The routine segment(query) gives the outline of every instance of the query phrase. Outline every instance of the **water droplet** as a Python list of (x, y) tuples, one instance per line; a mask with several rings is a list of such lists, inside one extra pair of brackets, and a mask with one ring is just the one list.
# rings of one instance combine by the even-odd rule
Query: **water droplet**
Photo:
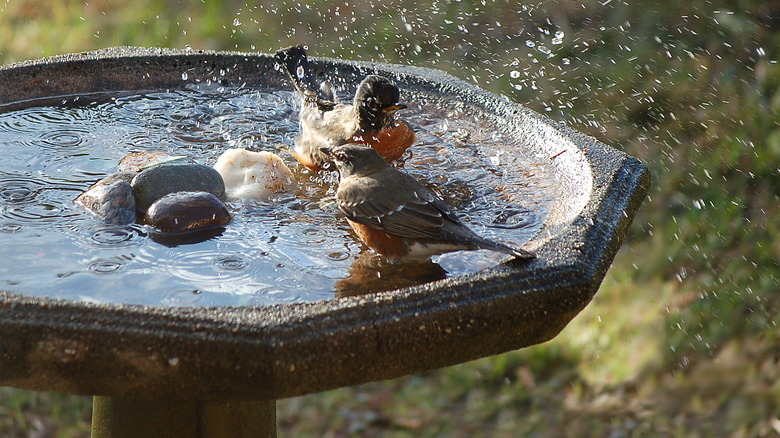
[(530, 40), (526, 40), (526, 46), (530, 48), (534, 48), (536, 45), (536, 43), (534, 41)]
[(460, 140), (465, 140), (470, 136), (470, 132), (467, 130), (462, 128), (458, 128), (456, 132), (454, 133), (454, 137)]
[(327, 255), (328, 259), (335, 261), (341, 261), (346, 260), (350, 257), (350, 253), (346, 251), (338, 251), (336, 252), (332, 252)]
[(235, 17), (232, 24), (237, 27), (242, 25), (242, 24), (236, 16), (236, 19)]
[(565, 33), (561, 30), (560, 30), (555, 33), (553, 40), (552, 38), (552, 43), (553, 45), (557, 45), (562, 44)]
[(187, 72), (182, 72), (181, 76), (182, 80), (186, 80), (188, 79), (188, 75)]
[(520, 77), (520, 72), (516, 70), (512, 70), (511, 72), (510, 70), (510, 77), (514, 79), (516, 79)]

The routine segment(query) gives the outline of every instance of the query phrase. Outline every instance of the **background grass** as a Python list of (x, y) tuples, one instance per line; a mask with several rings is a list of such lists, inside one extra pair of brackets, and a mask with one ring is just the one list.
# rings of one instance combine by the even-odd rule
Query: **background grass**
[[(780, 218), (780, 3), (757, 0), (624, 2), (616, 0), (565, 0), (518, 4), (499, 0), (349, 2), (336, 0), (256, 5), (237, 1), (165, 2), (160, 0), (65, 2), (12, 0), (0, 3), (0, 59), (3, 63), (120, 45), (160, 46), (271, 52), (293, 43), (307, 43), (313, 55), (402, 63), (439, 68), (519, 102), (642, 159), (650, 167), (655, 182), (622, 249), (593, 303), (555, 339), (546, 344), (424, 374), (278, 402), (280, 436), (551, 437), (562, 436), (780, 436)], [(0, 436), (87, 436), (89, 427), (90, 398), (0, 388)]]

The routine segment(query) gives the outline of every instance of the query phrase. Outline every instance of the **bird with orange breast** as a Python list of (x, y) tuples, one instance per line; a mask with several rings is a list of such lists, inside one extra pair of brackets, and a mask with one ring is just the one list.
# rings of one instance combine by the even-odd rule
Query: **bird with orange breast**
[(326, 156), (320, 151), (320, 147), (331, 147), (349, 143), (357, 143), (369, 146), (376, 150), (386, 161), (391, 162), (400, 159), (417, 138), (409, 123), (396, 118), (396, 112), (408, 106), (399, 102), (400, 94), (398, 87), (387, 78), (377, 75), (369, 75), (358, 85), (352, 104), (337, 103), (333, 89), (324, 82), (315, 92), (314, 81), (311, 77), (306, 50), (303, 46), (294, 46), (277, 52), (276, 57), (289, 76), (302, 102), (300, 113), (300, 126), (293, 153), (296, 159), (311, 171), (319, 171), (328, 160)]
[(445, 203), (411, 176), (388, 164), (375, 150), (359, 144), (346, 144), (331, 148), (322, 146), (321, 151), (332, 160), (339, 173), (340, 179), (336, 195), (338, 208), (345, 214), (350, 225), (357, 235), (368, 247), (387, 258), (424, 258), (450, 251), (485, 249), (507, 254), (523, 259), (534, 258), (534, 254), (522, 249), (512, 247), (483, 238), (464, 225)]

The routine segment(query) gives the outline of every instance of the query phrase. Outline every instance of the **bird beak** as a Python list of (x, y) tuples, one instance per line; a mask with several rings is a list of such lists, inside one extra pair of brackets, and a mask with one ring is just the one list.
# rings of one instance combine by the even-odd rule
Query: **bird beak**
[(331, 148), (327, 147), (320, 147), (319, 149), (320, 151), (328, 156), (332, 156), (333, 154), (333, 152)]
[(396, 103), (395, 105), (389, 106), (382, 109), (383, 112), (387, 113), (397, 111), (397, 110), (409, 108), (407, 107), (409, 106), (403, 103)]

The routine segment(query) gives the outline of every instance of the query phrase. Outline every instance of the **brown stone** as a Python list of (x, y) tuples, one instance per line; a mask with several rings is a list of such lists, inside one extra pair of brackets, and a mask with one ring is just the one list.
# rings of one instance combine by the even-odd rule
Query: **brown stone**
[(144, 222), (165, 233), (184, 233), (224, 226), (230, 222), (231, 216), (225, 204), (218, 198), (212, 194), (205, 192), (178, 192), (164, 196), (153, 203), (147, 211), (144, 217)]

